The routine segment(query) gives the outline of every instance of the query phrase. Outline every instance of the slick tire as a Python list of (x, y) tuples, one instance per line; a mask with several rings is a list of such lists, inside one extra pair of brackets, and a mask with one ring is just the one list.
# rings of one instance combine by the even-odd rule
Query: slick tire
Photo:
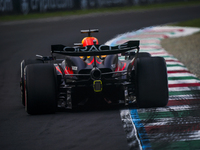
[(43, 63), (43, 61), (38, 59), (26, 59), (28, 60), (23, 60), (21, 63), (21, 80), (20, 78), (21, 82), (20, 80), (21, 94), (21, 101), (23, 106), (25, 106), (25, 95), (24, 80), (24, 70), (27, 65), (34, 64)]
[[(151, 57), (151, 55), (149, 53), (145, 52), (140, 52), (139, 54), (138, 52), (137, 58), (147, 57)], [(136, 55), (132, 55), (134, 56), (129, 56), (129, 58), (131, 61), (134, 57), (135, 58)]]
[(142, 53), (138, 53), (138, 58), (147, 57), (151, 57), (151, 55), (149, 53), (145, 52), (140, 52)]
[(57, 86), (55, 68), (53, 64), (31, 64), (33, 65), (28, 65), (25, 69), (25, 108), (28, 114), (35, 115), (33, 114), (38, 114), (55, 113), (57, 104), (56, 100)]
[(168, 82), (166, 64), (164, 58), (160, 57), (146, 57), (142, 58), (137, 58), (135, 64), (135, 73), (136, 95), (136, 99), (138, 106), (143, 108), (154, 107), (163, 107), (167, 105), (168, 101)]

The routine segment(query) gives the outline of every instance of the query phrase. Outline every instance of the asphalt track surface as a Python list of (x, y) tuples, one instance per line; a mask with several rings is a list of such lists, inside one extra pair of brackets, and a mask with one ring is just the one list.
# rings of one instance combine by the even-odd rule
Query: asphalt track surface
[(32, 58), (37, 54), (46, 55), (50, 55), (50, 44), (63, 44), (71, 46), (76, 42), (80, 42), (84, 35), (80, 34), (79, 29), (99, 28), (101, 32), (93, 35), (98, 38), (100, 43), (103, 43), (109, 40), (115, 36), (122, 33), (154, 25), (159, 25), (168, 23), (200, 18), (200, 6), (196, 6), (192, 7), (189, 7), (158, 10), (129, 12), (125, 13), (107, 14), (72, 18), (70, 19), (63, 19), (56, 21), (46, 21), (26, 23), (21, 24), (15, 23), (8, 25), (0, 25), (0, 70), (1, 68), (0, 77), (0, 146), (2, 150), (19, 149), (23, 150), (28, 149), (32, 150), (37, 149), (70, 149), (74, 150), (79, 149), (109, 149), (122, 150), (129, 149), (126, 138), (126, 134), (123, 129), (120, 117), (120, 108), (98, 108), (98, 110), (82, 110), (74, 112), (66, 111), (60, 111), (55, 114), (49, 115), (41, 115), (31, 116), (26, 113), (20, 101), (20, 89), (19, 85), (20, 73), (20, 63), (23, 59)]

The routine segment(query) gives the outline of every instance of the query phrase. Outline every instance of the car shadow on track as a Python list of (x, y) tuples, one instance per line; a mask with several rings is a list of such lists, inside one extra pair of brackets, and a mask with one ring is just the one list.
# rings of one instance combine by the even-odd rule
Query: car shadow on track
[(57, 108), (57, 112), (67, 112), (74, 113), (87, 112), (108, 111), (112, 111), (125, 109), (129, 109), (132, 108), (130, 109), (138, 108), (137, 105), (137, 104), (126, 105), (122, 104), (111, 105), (107, 104), (107, 105), (105, 104), (103, 105), (93, 105), (87, 106), (89, 105), (83, 106), (79, 106), (72, 109), (61, 108)]

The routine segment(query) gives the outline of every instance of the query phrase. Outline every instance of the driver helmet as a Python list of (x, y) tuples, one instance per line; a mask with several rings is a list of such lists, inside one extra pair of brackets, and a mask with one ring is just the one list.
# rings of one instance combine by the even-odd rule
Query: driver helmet
[(82, 41), (83, 47), (91, 45), (94, 45), (96, 41), (96, 45), (100, 44), (99, 43), (97, 39), (98, 38), (92, 37), (85, 37)]

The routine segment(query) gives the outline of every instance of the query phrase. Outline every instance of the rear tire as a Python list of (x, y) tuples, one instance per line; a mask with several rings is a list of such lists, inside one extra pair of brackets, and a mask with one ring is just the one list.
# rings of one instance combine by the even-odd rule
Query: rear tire
[(31, 64), (33, 65), (28, 65), (25, 69), (25, 97), (25, 107), (28, 114), (38, 114), (51, 113), (55, 113), (57, 104), (56, 99), (56, 93), (57, 88), (56, 81), (56, 76), (55, 69), (54, 65), (48, 64)]
[(21, 92), (21, 101), (23, 106), (25, 106), (25, 95), (24, 80), (24, 70), (26, 66), (32, 64), (43, 63), (43, 61), (38, 59), (26, 59), (28, 60), (23, 60), (21, 63), (21, 80), (20, 78), (21, 82), (20, 80)]
[[(147, 57), (151, 57), (150, 53), (144, 52), (140, 52), (139, 54), (138, 52), (137, 58)], [(132, 56), (132, 55), (129, 56), (129, 60), (133, 60), (131, 59), (135, 58), (136, 54)]]
[(147, 57), (151, 57), (150, 53), (144, 52), (140, 52), (142, 53), (138, 53), (138, 58)]
[(135, 71), (136, 91), (136, 96), (137, 104), (141, 107), (163, 107), (167, 105), (168, 101), (168, 83), (166, 65), (164, 58), (160, 57), (145, 57), (143, 58), (137, 58), (135, 64)]

